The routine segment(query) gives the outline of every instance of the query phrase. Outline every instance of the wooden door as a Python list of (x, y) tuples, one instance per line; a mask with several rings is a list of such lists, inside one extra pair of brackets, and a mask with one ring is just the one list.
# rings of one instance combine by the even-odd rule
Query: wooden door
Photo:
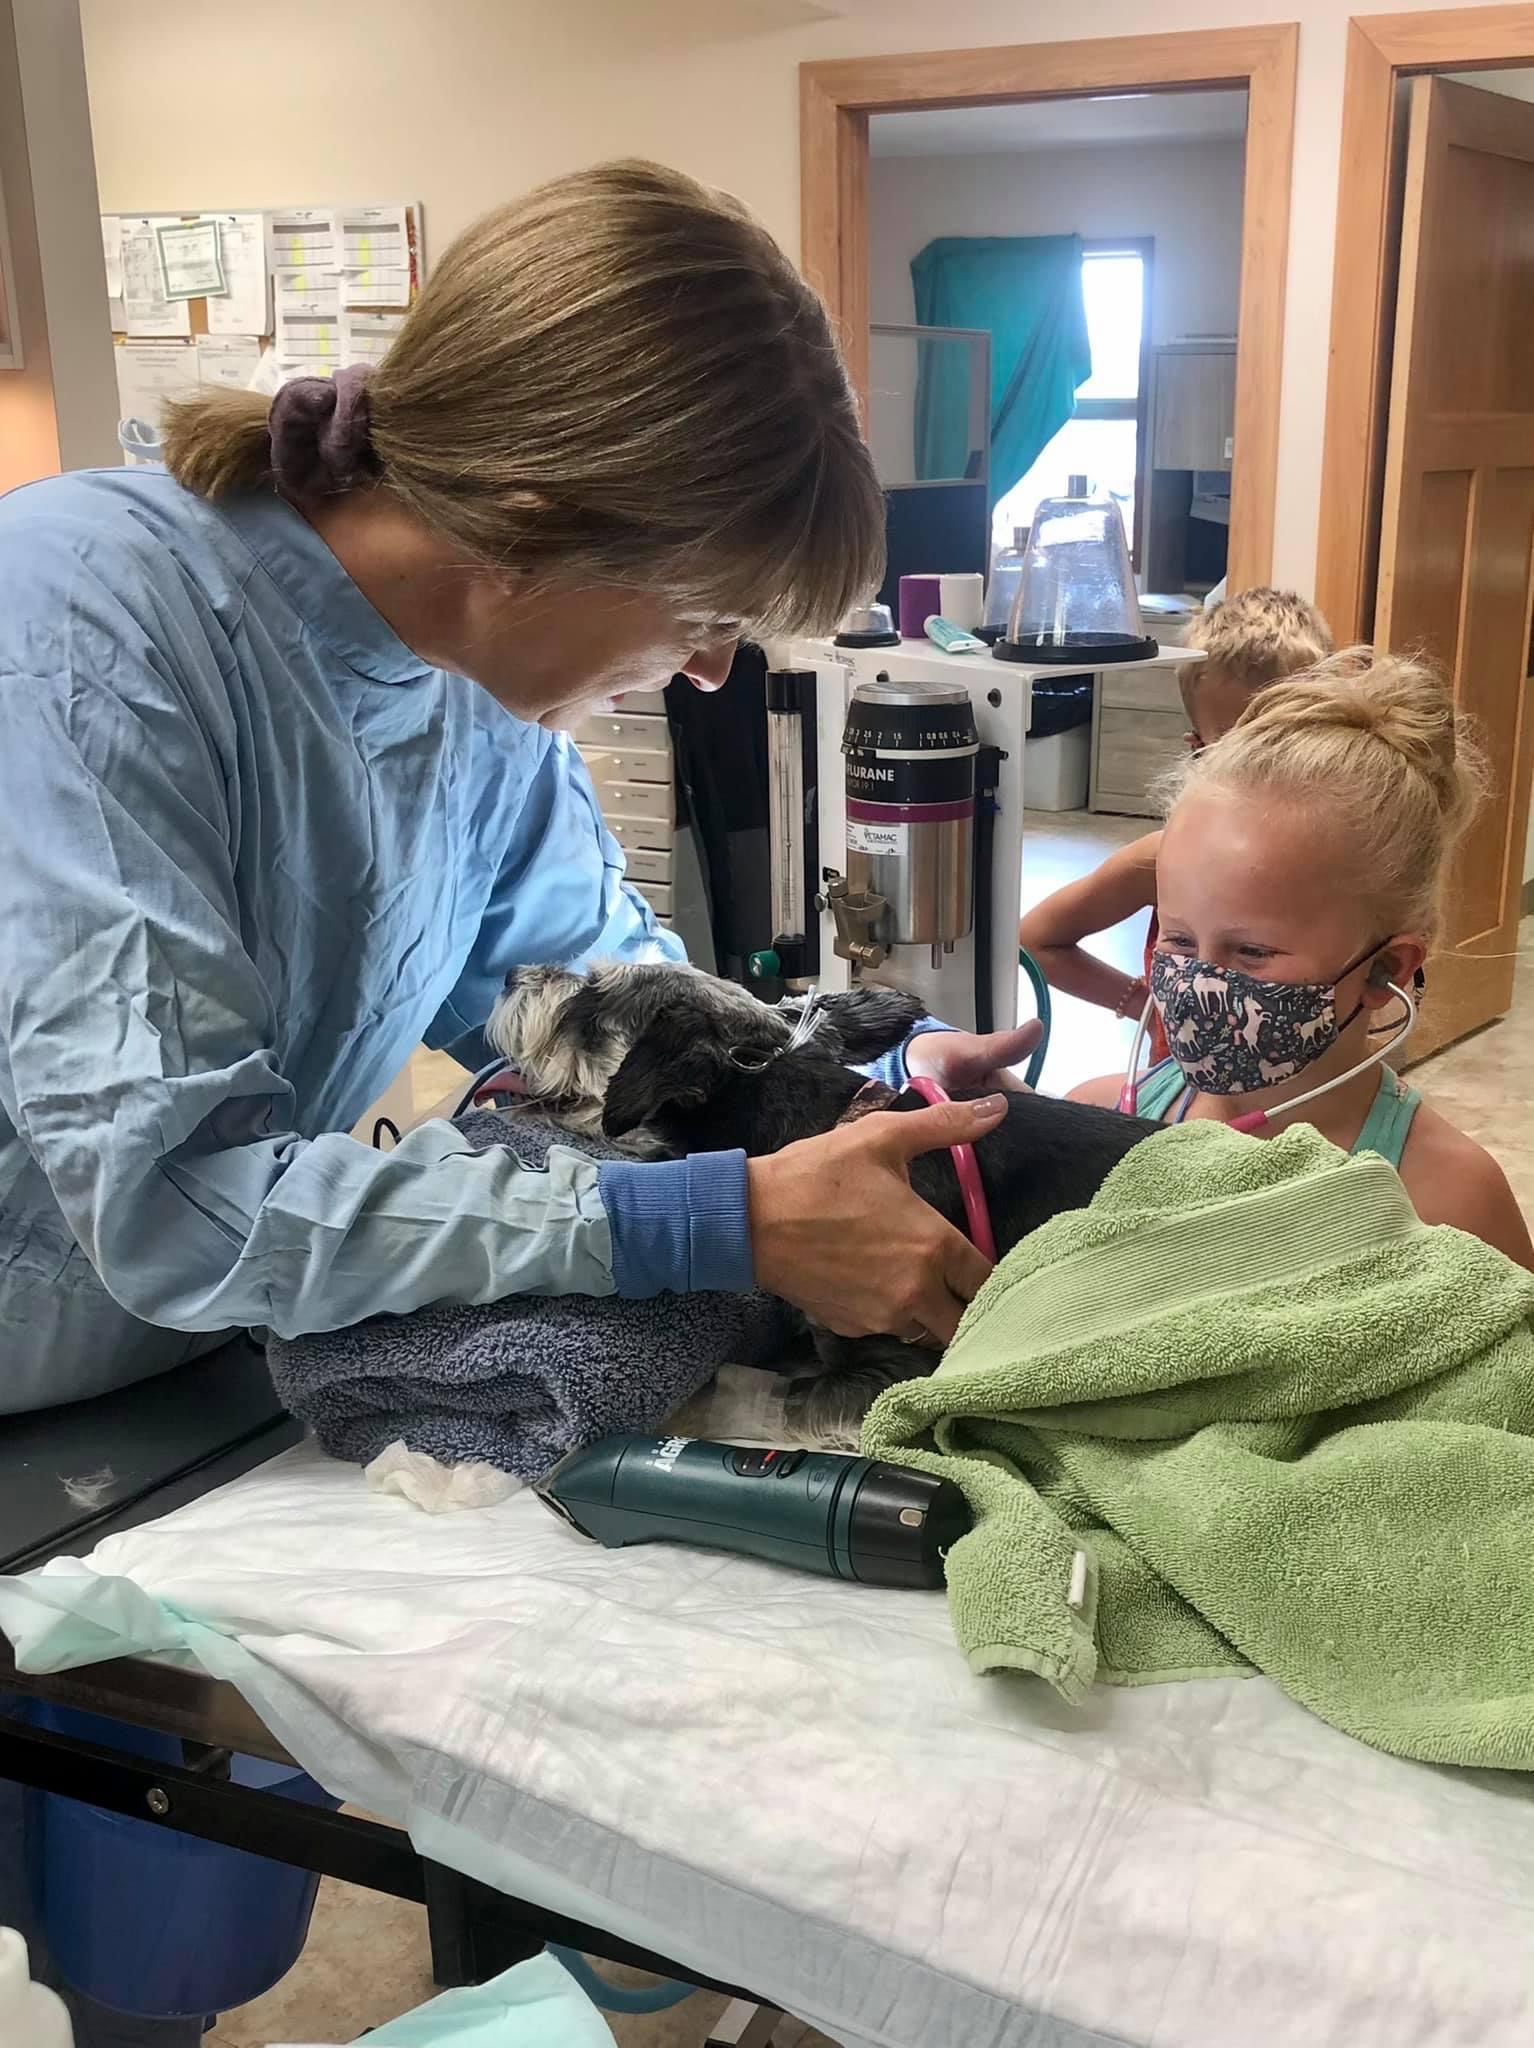
[(1410, 1049), (1415, 1060), (1506, 1013), (1512, 998), (1530, 788), (1529, 641), (1534, 579), (1534, 105), (1426, 76), (1413, 85), (1389, 417), (1375, 638), (1378, 646), (1431, 652), (1451, 678), (1456, 702), (1478, 721), (1495, 777), (1495, 790), (1461, 850), (1451, 881), (1449, 917), (1428, 976), (1428, 1000)]

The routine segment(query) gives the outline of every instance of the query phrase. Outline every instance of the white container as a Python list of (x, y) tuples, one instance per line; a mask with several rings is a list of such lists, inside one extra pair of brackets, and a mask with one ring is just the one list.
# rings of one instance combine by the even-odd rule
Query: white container
[(163, 458), (161, 443), (153, 426), (141, 418), (133, 417), (119, 422), (119, 443), (126, 466), (154, 466), (160, 464)]
[(1025, 815), (1034, 811), (1055, 812), (1083, 809), (1087, 805), (1090, 767), (1091, 724), (1085, 723), (1041, 739), (1028, 738), (1023, 751), (1023, 790)]
[(62, 2000), (51, 1990), (30, 1980), (26, 1943), (20, 1933), (10, 1928), (0, 1928), (0, 2048), (73, 2048), (73, 2030)]
[(984, 620), (984, 580), (978, 572), (940, 574), (940, 616), (963, 631), (974, 633)]

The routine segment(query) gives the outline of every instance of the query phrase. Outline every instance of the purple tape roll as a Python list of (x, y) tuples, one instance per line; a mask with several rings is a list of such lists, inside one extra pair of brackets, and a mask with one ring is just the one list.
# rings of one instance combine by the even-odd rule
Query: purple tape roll
[(941, 614), (940, 576), (933, 574), (903, 575), (899, 580), (898, 601), (900, 633), (904, 639), (922, 639), (927, 618)]

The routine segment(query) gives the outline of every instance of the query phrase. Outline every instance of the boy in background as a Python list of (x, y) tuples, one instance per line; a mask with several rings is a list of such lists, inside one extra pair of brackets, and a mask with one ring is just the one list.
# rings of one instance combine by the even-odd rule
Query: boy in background
[[(1158, 829), (1119, 849), (1090, 874), (1056, 891), (1022, 918), (1018, 938), (1053, 987), (1126, 1018), (1138, 1016), (1147, 1002), (1149, 959), (1156, 941), (1156, 857), (1162, 835)], [(1334, 651), (1331, 631), (1317, 610), (1294, 592), (1261, 587), (1234, 594), (1195, 619), (1186, 641), (1204, 656), (1180, 670), (1179, 685), (1189, 722), (1188, 745), (1196, 753), (1213, 744), (1234, 726), (1259, 690), (1321, 662)], [(1149, 907), (1152, 912), (1145, 948), (1146, 969), (1138, 976), (1129, 975), (1085, 950), (1084, 941)], [(1158, 1019), (1152, 1019), (1151, 1060), (1166, 1056)]]

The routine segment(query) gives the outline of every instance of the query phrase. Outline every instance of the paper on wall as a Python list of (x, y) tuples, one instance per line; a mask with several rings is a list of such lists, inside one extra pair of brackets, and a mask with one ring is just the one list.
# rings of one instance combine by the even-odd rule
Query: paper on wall
[(223, 265), (227, 289), (222, 296), (210, 299), (207, 306), (208, 332), (215, 335), (258, 336), (271, 332), (271, 313), (264, 216), (258, 212), (217, 214)]
[(120, 301), (123, 296), (122, 223), (116, 215), (102, 215), (100, 219), (108, 299)]
[(159, 434), (162, 426), (162, 410), (165, 400), (189, 395), (197, 390), (199, 378), (197, 353), (191, 342), (183, 340), (143, 341), (129, 340), (118, 344), (114, 350), (119, 398), (119, 420), (140, 419)]
[(246, 388), (270, 398), (275, 394), (285, 380), (274, 348), (266, 347), (261, 350), (258, 362)]
[(156, 230), (164, 295), (171, 301), (223, 294), (226, 288), (217, 220), (206, 218), (160, 225)]
[(270, 262), (275, 280), (296, 279), (303, 289), (312, 289), (332, 281), (342, 262), (342, 239), (339, 216), (334, 209), (295, 206), (268, 215)]
[(359, 308), (378, 307), (405, 307), (410, 301), (410, 282), (408, 269), (375, 268), (342, 271), (343, 294), (346, 304)]
[(122, 293), (126, 333), (140, 337), (189, 337), (191, 330), (188, 302), (168, 300), (161, 272), (157, 228), (180, 224), (176, 217), (127, 217), (121, 221)]
[(342, 294), (347, 306), (405, 306), (410, 300), (410, 255), (406, 208), (402, 205), (384, 206), (355, 206), (342, 209)]
[(405, 316), (400, 312), (383, 312), (342, 308), (342, 357), (346, 364), (362, 363), (375, 364), (381, 360), (399, 332)]
[(195, 348), (198, 381), (202, 385), (246, 390), (259, 365), (262, 351), (259, 339), (253, 336), (234, 337), (209, 334), (196, 337)]
[(277, 278), (275, 297), (275, 347), (279, 368), (284, 378), (296, 375), (329, 375), (342, 365), (342, 327), (339, 283), (334, 278), (319, 286), (301, 284), (296, 275)]

